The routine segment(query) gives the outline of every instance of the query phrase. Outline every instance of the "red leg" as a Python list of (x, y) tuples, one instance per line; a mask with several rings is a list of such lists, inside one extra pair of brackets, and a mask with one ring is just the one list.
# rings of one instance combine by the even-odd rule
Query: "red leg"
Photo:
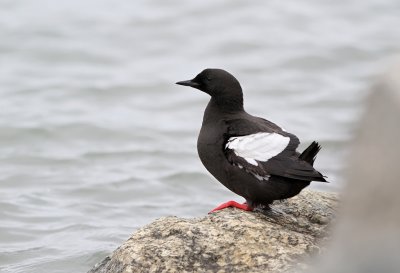
[(242, 210), (248, 211), (252, 211), (254, 209), (246, 204), (248, 203), (240, 204), (234, 201), (229, 201), (227, 202), (222, 204), (210, 211), (209, 213), (212, 213), (216, 211), (224, 209), (228, 207), (235, 207)]

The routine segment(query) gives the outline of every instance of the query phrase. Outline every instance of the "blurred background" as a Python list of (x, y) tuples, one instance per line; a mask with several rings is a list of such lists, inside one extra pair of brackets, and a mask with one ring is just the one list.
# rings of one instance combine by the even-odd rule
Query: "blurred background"
[(339, 191), (344, 184), (342, 172), (346, 164), (347, 144), (354, 134), (369, 88), (400, 50), (400, 2), (396, 0), (376, 0), (324, 1), (311, 0), (281, 1), (165, 1), (105, 1), (0, 0), (0, 272), (85, 272), (123, 242), (133, 231), (159, 217), (170, 215), (185, 217), (203, 216), (215, 206), (230, 199), (242, 201), (240, 197), (233, 195), (209, 175), (198, 159), (196, 143), (204, 109), (209, 99), (205, 93), (175, 85), (176, 81), (190, 79), (206, 67), (223, 68), (237, 77), (245, 91), (245, 106), (248, 112), (271, 120), (299, 137), (304, 148), (313, 140), (319, 141), (323, 148), (316, 162), (316, 168), (329, 177), (330, 184), (312, 184), (311, 188), (326, 191)]

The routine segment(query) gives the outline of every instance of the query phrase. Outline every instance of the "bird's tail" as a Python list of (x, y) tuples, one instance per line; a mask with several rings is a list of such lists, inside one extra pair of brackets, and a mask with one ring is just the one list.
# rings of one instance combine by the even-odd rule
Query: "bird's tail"
[(314, 141), (300, 154), (299, 158), (307, 162), (312, 165), (313, 165), (317, 155), (321, 148), (321, 146), (315, 141)]

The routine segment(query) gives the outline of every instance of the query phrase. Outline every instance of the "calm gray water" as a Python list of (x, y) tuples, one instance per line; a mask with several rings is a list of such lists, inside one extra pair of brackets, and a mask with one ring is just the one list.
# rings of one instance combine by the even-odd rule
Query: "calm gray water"
[(240, 197), (231, 194), (207, 174), (197, 157), (196, 140), (208, 96), (200, 92), (175, 85), (175, 81), (189, 79), (206, 67), (219, 67), (230, 71), (240, 80), (245, 91), (245, 101), (248, 112), (268, 118), (299, 136), (303, 142), (302, 149), (315, 138), (324, 146), (315, 165), (333, 182), (328, 185), (313, 185), (320, 190), (336, 190), (344, 184), (342, 173), (348, 140), (352, 137), (368, 88), (400, 49), (400, 4), (399, 0), (301, 1), (104, 1), (0, 0), (0, 272), (84, 272), (123, 242), (135, 229), (161, 216), (173, 215), (191, 217), (204, 215), (217, 204), (232, 198), (241, 202)]

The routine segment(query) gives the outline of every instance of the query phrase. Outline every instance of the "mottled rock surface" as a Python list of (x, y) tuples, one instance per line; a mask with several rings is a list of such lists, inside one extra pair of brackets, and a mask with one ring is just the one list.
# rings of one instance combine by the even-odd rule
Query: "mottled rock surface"
[(328, 225), (334, 217), (338, 201), (338, 194), (310, 191), (306, 190), (296, 197), (273, 205), (273, 212), (265, 214), (258, 212), (247, 212), (230, 208), (201, 218), (185, 219), (174, 217), (161, 218), (137, 231), (120, 247), (88, 272), (92, 273), (153, 272), (274, 272), (297, 271), (306, 267), (305, 258), (321, 252), (329, 234)]

